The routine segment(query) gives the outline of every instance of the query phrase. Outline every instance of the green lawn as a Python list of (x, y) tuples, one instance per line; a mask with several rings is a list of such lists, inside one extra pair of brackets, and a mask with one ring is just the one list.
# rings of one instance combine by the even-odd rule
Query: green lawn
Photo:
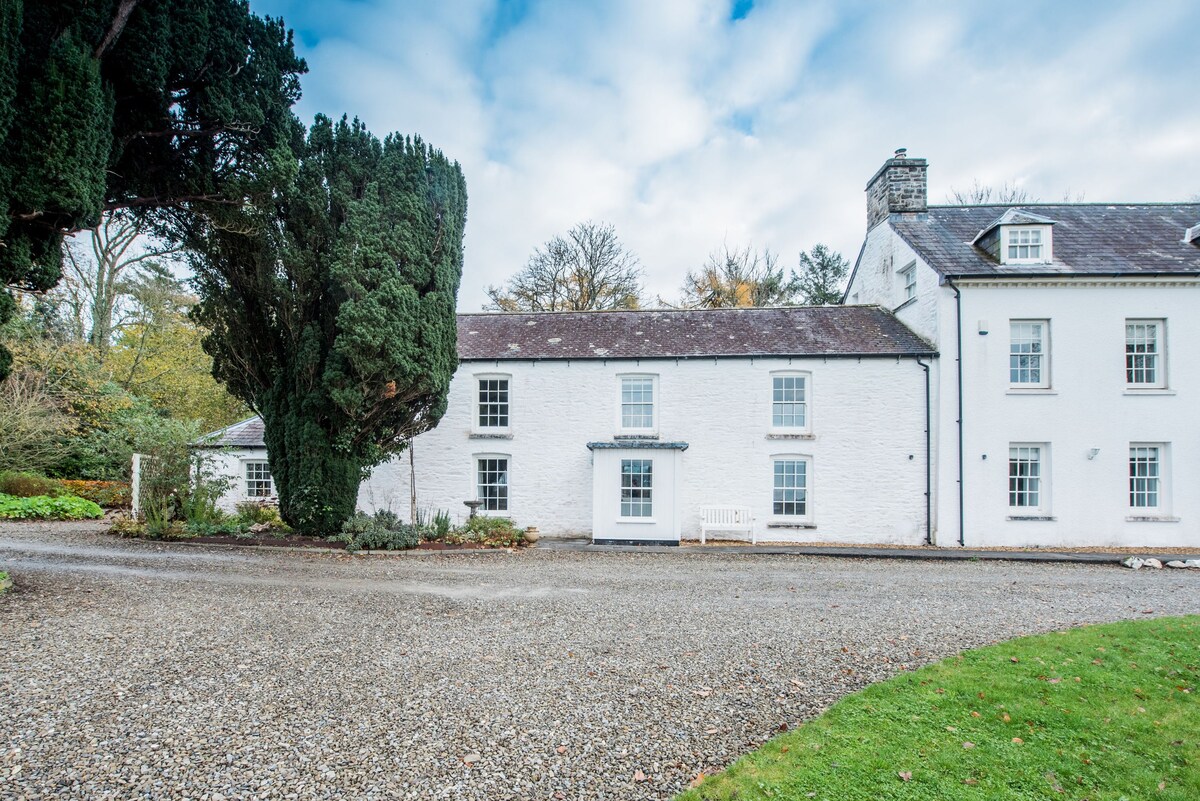
[(1074, 801), (1197, 801), (1200, 797), (1200, 616), (1115, 623), (1025, 638), (973, 651), (870, 687), (835, 704), (821, 717), (778, 737), (678, 798), (682, 801), (709, 799), (816, 799), (820, 801), (875, 801), (885, 799), (1070, 799)]

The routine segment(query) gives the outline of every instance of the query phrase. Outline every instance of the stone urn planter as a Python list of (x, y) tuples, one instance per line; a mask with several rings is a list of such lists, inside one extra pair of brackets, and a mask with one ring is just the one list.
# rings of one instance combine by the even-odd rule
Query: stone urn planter
[(535, 544), (540, 538), (539, 528), (532, 526), (525, 528), (524, 535), (525, 542), (529, 544)]

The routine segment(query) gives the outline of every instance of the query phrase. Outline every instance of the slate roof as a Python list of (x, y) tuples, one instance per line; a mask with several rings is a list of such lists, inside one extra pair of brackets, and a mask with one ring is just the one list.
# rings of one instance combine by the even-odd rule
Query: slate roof
[[(1128, 204), (1079, 203), (964, 206), (931, 206), (926, 213), (893, 213), (889, 219), (891, 226), (933, 269), (946, 276), (1062, 275), (1079, 274), (1114, 275), (1200, 274), (1200, 246), (1183, 241), (1188, 228), (1200, 224), (1200, 203)], [(1002, 265), (984, 251), (972, 244), (980, 233), (1010, 210), (1053, 220), (1053, 264)]]
[(264, 429), (262, 419), (255, 416), (214, 432), (205, 435), (194, 444), (198, 447), (207, 448), (264, 448)]
[(933, 355), (934, 349), (887, 311), (875, 306), (835, 306), (735, 309), (462, 314), (458, 319), (458, 352), (461, 360), (628, 359), (775, 356), (881, 357), (903, 355)]

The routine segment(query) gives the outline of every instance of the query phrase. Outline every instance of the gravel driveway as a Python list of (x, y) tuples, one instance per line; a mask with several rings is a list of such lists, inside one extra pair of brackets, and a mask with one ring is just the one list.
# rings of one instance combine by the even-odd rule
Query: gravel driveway
[(967, 648), (1026, 633), (1121, 618), (1200, 612), (1200, 577), (1184, 571), (1136, 572), (1108, 566), (848, 560), (686, 552), (672, 554), (544, 552), (370, 557), (214, 549), (120, 541), (99, 533), (95, 524), (0, 524), (0, 567), (15, 577), (18, 591), (0, 599), (0, 698), (4, 698), (0, 798), (127, 799), (655, 799), (670, 798), (700, 772), (712, 771), (861, 686)]

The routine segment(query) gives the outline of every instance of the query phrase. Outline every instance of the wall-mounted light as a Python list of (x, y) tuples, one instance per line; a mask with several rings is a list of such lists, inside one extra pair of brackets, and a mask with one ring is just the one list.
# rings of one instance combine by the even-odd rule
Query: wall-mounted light
[(979, 335), (984, 336), (988, 335), (989, 331), (988, 321), (980, 319), (978, 323), (978, 331)]
[(1092, 447), (1094, 448), (1089, 448), (1086, 454), (1088, 460), (1092, 460), (1100, 453), (1100, 448)]

